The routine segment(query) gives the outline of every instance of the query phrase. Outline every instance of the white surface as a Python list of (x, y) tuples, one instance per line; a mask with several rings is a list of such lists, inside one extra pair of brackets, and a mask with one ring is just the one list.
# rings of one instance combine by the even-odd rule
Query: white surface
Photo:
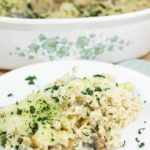
[[(116, 66), (110, 64), (94, 62), (86, 61), (58, 61), (56, 62), (46, 63), (42, 63), (22, 68), (11, 72), (4, 75), (0, 77), (0, 106), (2, 106), (18, 101), (22, 99), (27, 95), (33, 91), (31, 90), (37, 90), (40, 88), (44, 88), (49, 83), (67, 73), (71, 73), (74, 66), (78, 66), (78, 71), (77, 76), (89, 76), (100, 73), (107, 73), (116, 76), (118, 82), (123, 82), (130, 81), (135, 85), (137, 89), (136, 89), (143, 98), (143, 99), (147, 101), (138, 119), (130, 125), (123, 130), (122, 137), (123, 141), (125, 138), (126, 142), (126, 147), (118, 149), (121, 150), (138, 150), (137, 143), (135, 142), (135, 138), (138, 137), (141, 141), (145, 143), (145, 146), (140, 149), (145, 150), (150, 150), (150, 114), (150, 78), (147, 77), (141, 74), (131, 70), (124, 68)], [(35, 75), (38, 79), (35, 85), (33, 86), (29, 86), (25, 80), (25, 78), (30, 75)], [(138, 135), (138, 129), (144, 127), (146, 128), (142, 135)], [(8, 93), (13, 93), (14, 97), (7, 97)], [(148, 123), (144, 124), (144, 122), (145, 121)]]
[[(29, 54), (25, 57), (20, 57), (17, 55), (9, 55), (10, 52), (16, 53), (16, 47), (22, 47), (20, 48), (28, 51), (28, 46), (35, 41), (40, 34), (45, 34), (49, 38), (58, 36), (61, 38), (65, 38), (74, 43), (76, 43), (77, 38), (81, 36), (89, 36), (90, 34), (94, 34), (98, 37), (95, 41), (95, 43), (103, 42), (104, 39), (110, 38), (116, 35), (120, 38), (126, 41), (130, 41), (132, 43), (130, 46), (126, 47), (122, 51), (117, 50), (117, 46), (115, 44), (115, 50), (110, 52), (111, 51), (107, 50), (103, 53), (98, 55), (94, 60), (100, 60), (110, 62), (116, 62), (142, 56), (147, 53), (150, 49), (150, 41), (149, 43), (150, 35), (150, 9), (146, 9), (146, 10), (130, 13), (118, 15), (111, 16), (95, 17), (83, 18), (61, 19), (20, 19), (16, 18), (0, 17), (0, 68), (10, 69), (18, 67), (25, 65), (39, 62), (48, 61), (46, 57), (39, 55), (33, 60), (28, 60)], [(71, 48), (71, 53), (75, 51), (75, 54), (71, 54), (63, 59), (82, 59), (77, 55), (78, 51), (76, 47)], [(103, 38), (100, 37), (102, 34)], [(94, 44), (96, 45), (92, 46), (93, 47), (98, 44)]]

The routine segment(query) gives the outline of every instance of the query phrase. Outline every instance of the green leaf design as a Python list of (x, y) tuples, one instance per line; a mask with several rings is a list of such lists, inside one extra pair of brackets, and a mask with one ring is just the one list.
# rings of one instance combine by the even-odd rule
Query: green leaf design
[(20, 51), (20, 47), (16, 47), (16, 50), (19, 51)]
[(51, 39), (47, 39), (46, 42), (45, 41), (42, 45), (42, 48), (48, 51), (48, 53), (52, 53), (52, 52), (56, 51), (57, 47), (57, 45), (58, 43), (56, 38), (49, 38)]
[(92, 33), (88, 36), (91, 38), (95, 38), (96, 36), (96, 35)]
[(108, 48), (107, 50), (109, 51), (113, 51), (114, 49), (114, 45), (112, 43)]
[(128, 47), (132, 44), (134, 44), (132, 42), (124, 39), (117, 35), (112, 36), (108, 37), (104, 37), (102, 36), (106, 34), (102, 34), (100, 35), (91, 33), (91, 34), (80, 36), (73, 40), (71, 40), (65, 37), (55, 36), (49, 36), (45, 34), (38, 34), (40, 35), (36, 38), (32, 40), (34, 41), (26, 47), (25, 48), (21, 48), (18, 46), (15, 51), (11, 51), (10, 50), (9, 55), (17, 55), (21, 57), (26, 57), (30, 60), (38, 58), (46, 59), (51, 61), (63, 58), (70, 58), (77, 59), (75, 58), (88, 59), (94, 59), (98, 57), (103, 53), (110, 52), (114, 52), (123, 50), (127, 47)]
[(122, 44), (124, 44), (125, 41), (123, 40), (125, 39), (121, 39), (119, 43)]
[(85, 36), (81, 36), (79, 37), (78, 38), (76, 43), (76, 47), (79, 48), (83, 48), (89, 44), (89, 39)]
[(34, 58), (34, 56), (30, 55), (29, 58), (29, 60), (33, 60)]
[(57, 50), (57, 56), (61, 57), (65, 56), (69, 56), (69, 47), (64, 46), (60, 48), (58, 52)]
[(38, 49), (39, 51), (40, 46), (34, 43), (28, 46), (28, 47), (30, 51), (30, 52), (37, 53)]
[(51, 61), (55, 60), (55, 57), (50, 55), (49, 58), (50, 62)]
[(115, 37), (114, 35), (111, 39), (111, 42), (117, 42), (119, 39), (119, 37), (115, 35)]
[(92, 59), (96, 57), (94, 54), (92, 49), (90, 48), (88, 49), (84, 49), (80, 51), (81, 57), (81, 58), (86, 59)]
[(96, 55), (103, 53), (106, 46), (104, 44), (100, 43), (96, 45), (95, 45), (93, 49), (94, 49), (95, 56)]
[(21, 52), (19, 54), (20, 58), (21, 57), (25, 56), (25, 53)]
[(62, 44), (66, 44), (68, 42), (66, 38), (62, 38), (61, 41)]
[(43, 41), (47, 39), (47, 38), (45, 34), (40, 34), (38, 38), (40, 40), (38, 41)]

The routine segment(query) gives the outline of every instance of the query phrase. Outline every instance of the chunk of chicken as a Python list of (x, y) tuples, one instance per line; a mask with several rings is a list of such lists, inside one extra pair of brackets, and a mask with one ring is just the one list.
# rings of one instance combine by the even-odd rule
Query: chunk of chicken
[(54, 146), (50, 146), (49, 145), (48, 150), (62, 150), (62, 146), (58, 144)]
[(101, 138), (96, 134), (92, 136), (93, 143), (92, 147), (93, 145), (94, 150), (107, 150), (106, 143), (106, 141)]

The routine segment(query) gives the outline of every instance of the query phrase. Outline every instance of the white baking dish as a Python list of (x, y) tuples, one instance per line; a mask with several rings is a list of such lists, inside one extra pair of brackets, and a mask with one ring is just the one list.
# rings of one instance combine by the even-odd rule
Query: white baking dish
[(147, 53), (150, 49), (150, 9), (145, 9), (145, 10), (132, 13), (111, 16), (97, 17), (83, 18), (61, 19), (24, 19), (16, 18), (0, 17), (0, 68), (10, 69), (18, 67), (23, 65), (30, 64), (43, 61), (50, 61), (60, 59), (85, 59), (105, 61), (112, 62), (117, 62), (141, 56)]

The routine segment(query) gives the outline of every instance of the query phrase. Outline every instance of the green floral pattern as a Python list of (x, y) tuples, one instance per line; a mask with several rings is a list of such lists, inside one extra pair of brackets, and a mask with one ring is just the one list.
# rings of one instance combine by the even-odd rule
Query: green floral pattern
[(93, 34), (81, 36), (77, 37), (76, 40), (73, 41), (64, 37), (54, 36), (56, 37), (49, 37), (45, 34), (40, 34), (37, 38), (33, 40), (33, 42), (26, 47), (25, 48), (17, 47), (15, 51), (16, 52), (10, 52), (10, 55), (17, 55), (21, 57), (28, 57), (28, 59), (45, 58), (52, 61), (53, 60), (57, 60), (63, 58), (72, 58), (77, 59), (75, 58), (82, 59), (95, 59), (102, 54), (106, 52), (119, 51), (124, 50), (124, 49), (132, 44), (131, 42), (119, 37), (120, 36), (114, 35), (113, 37), (109, 37), (105, 38), (101, 35), (100, 36)]

